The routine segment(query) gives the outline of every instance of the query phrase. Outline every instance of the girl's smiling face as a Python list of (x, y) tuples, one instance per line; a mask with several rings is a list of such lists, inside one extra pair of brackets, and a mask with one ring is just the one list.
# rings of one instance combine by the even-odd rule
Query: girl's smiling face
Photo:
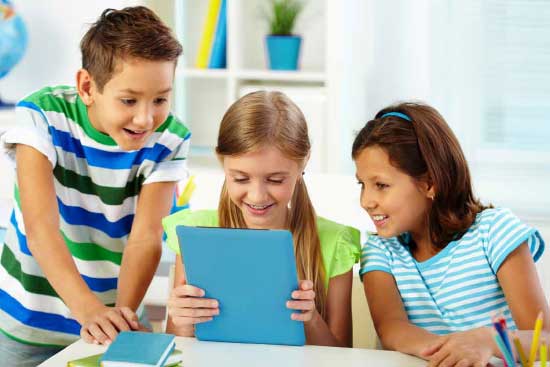
[(245, 222), (249, 228), (268, 229), (279, 229), (288, 227), (288, 206), (291, 200), (297, 180), (301, 177), (302, 168), (299, 163), (283, 155), (281, 151), (274, 147), (263, 147), (254, 151), (236, 156), (223, 156), (223, 167), (225, 175), (227, 190), (231, 200), (242, 212)]
[(378, 146), (371, 146), (363, 149), (355, 159), (356, 171), (356, 176), (361, 187), (361, 205), (367, 212), (376, 226), (378, 235), (385, 238), (393, 237), (409, 231), (414, 238), (425, 238), (427, 227), (427, 216), (435, 190), (424, 182), (420, 182), (392, 165), (386, 151)]

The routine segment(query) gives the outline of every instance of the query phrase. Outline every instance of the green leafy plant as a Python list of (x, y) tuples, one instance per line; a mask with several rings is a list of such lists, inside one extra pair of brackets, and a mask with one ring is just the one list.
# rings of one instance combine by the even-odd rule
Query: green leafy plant
[(270, 0), (270, 10), (267, 15), (269, 23), (271, 35), (292, 35), (296, 20), (303, 9), (304, 5), (301, 0)]

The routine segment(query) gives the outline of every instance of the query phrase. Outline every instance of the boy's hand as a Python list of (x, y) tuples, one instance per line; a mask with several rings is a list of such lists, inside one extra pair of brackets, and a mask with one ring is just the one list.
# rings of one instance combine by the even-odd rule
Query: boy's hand
[(291, 319), (299, 321), (308, 322), (310, 321), (319, 315), (316, 309), (315, 304), (315, 293), (313, 289), (313, 282), (309, 280), (303, 280), (299, 282), (299, 289), (292, 292), (291, 296), (293, 300), (287, 301), (286, 306), (291, 309), (303, 311), (300, 313), (291, 313)]
[(211, 321), (215, 315), (219, 315), (219, 305), (217, 300), (204, 298), (205, 292), (201, 289), (184, 283), (173, 288), (171, 292), (167, 307), (168, 314), (170, 315), (174, 325), (180, 327), (192, 327), (196, 324)]
[(468, 367), (473, 366), (478, 367), (486, 367), (492, 355), (497, 355), (490, 330), (489, 328), (479, 328), (468, 331), (455, 333), (439, 337), (437, 342), (428, 347), (421, 353), (422, 357), (426, 358), (429, 362), (428, 366), (433, 367), (438, 366), (442, 367), (447, 366)]
[(108, 345), (114, 340), (120, 331), (137, 330), (148, 331), (138, 321), (137, 315), (128, 307), (110, 307), (102, 305), (88, 316), (86, 321), (82, 323), (82, 326), (80, 334), (82, 339), (89, 343)]

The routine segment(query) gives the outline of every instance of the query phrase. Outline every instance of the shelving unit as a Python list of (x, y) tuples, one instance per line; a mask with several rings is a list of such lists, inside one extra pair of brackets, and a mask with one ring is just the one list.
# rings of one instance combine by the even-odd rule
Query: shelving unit
[(366, 79), (364, 72), (366, 61), (363, 54), (354, 49), (352, 42), (357, 40), (357, 35), (366, 32), (366, 22), (360, 20), (363, 0), (347, 0), (344, 6), (340, 1), (328, 0), (309, 0), (297, 21), (296, 33), (303, 37), (299, 71), (272, 71), (267, 69), (264, 45), (264, 38), (268, 31), (267, 21), (263, 15), (269, 4), (269, 0), (227, 0), (227, 69), (195, 69), (196, 53), (198, 49), (209, 1), (185, 0), (174, 0), (172, 4), (173, 24), (177, 36), (183, 44), (184, 54), (176, 72), (175, 97), (175, 113), (182, 118), (192, 131), (191, 164), (209, 167), (217, 166), (214, 151), (219, 124), (227, 108), (244, 93), (260, 89), (279, 90), (285, 93), (299, 105), (308, 121), (313, 148), (308, 169), (315, 172), (345, 172), (351, 164), (349, 154), (354, 133), (345, 127), (358, 118), (366, 121), (365, 109), (360, 102), (367, 95), (350, 86), (353, 82), (360, 83)]

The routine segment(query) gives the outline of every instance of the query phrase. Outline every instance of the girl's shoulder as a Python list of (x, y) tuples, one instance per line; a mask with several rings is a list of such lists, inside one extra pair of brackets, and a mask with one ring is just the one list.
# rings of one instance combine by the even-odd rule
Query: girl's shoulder
[(360, 231), (356, 228), (335, 222), (322, 217), (317, 217), (317, 226), (322, 256), (325, 269), (326, 281), (326, 287), (329, 279), (349, 271), (360, 258)]
[(356, 228), (338, 223), (322, 217), (318, 216), (317, 219), (317, 226), (319, 238), (322, 246), (333, 244), (340, 242), (343, 240), (352, 244), (360, 245), (360, 231)]

